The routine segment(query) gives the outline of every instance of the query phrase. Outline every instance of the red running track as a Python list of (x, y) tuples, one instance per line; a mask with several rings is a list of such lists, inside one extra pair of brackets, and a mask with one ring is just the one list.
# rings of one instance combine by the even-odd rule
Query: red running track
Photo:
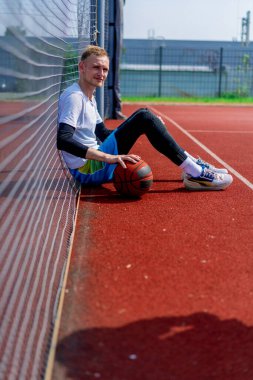
[[(139, 140), (132, 151), (137, 153), (152, 166), (155, 181), (152, 190), (140, 200), (124, 200), (115, 191), (112, 184), (83, 191), (81, 196), (75, 237), (59, 335), (53, 379), (154, 380), (253, 380), (253, 170), (253, 107), (197, 106), (174, 106), (156, 105), (151, 108), (163, 117), (170, 132), (186, 150), (203, 158), (218, 166), (217, 158), (234, 171), (234, 183), (224, 192), (189, 192), (184, 189), (178, 168), (152, 149), (144, 136)], [(129, 115), (138, 107), (126, 105), (123, 111)], [(108, 121), (109, 126), (118, 122)]]

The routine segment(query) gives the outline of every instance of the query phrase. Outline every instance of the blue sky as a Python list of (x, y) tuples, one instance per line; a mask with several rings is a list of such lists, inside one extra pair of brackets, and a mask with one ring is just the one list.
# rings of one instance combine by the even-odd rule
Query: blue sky
[(253, 0), (126, 0), (124, 8), (124, 38), (135, 38), (162, 37), (166, 39), (209, 40), (222, 40), (229, 41), (236, 40), (240, 41), (241, 37), (241, 23), (242, 17), (246, 17), (247, 11), (251, 11), (250, 40), (253, 40)]

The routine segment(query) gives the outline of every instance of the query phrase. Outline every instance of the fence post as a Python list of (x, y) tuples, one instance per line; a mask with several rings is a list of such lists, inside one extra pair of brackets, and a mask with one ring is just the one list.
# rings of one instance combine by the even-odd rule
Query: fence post
[(161, 45), (159, 48), (159, 74), (158, 91), (158, 96), (161, 97), (162, 91), (162, 66), (163, 52), (163, 48)]
[[(97, 11), (98, 9), (97, 18), (98, 30), (97, 41), (99, 46), (103, 48), (104, 48), (105, 34), (104, 35), (105, 17), (105, 0), (98, 0), (97, 3)], [(96, 99), (99, 113), (102, 118), (104, 117), (104, 87), (100, 88), (96, 88)]]
[(219, 75), (218, 92), (218, 97), (221, 97), (222, 83), (222, 79), (223, 63), (223, 47), (221, 47), (220, 49), (220, 53), (219, 70)]

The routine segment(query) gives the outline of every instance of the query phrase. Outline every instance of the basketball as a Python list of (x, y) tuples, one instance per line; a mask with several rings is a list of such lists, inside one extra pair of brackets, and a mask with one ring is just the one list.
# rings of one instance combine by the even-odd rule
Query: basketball
[(136, 163), (132, 163), (128, 161), (124, 161), (127, 167), (125, 170), (119, 163), (114, 172), (113, 183), (116, 190), (121, 194), (128, 197), (140, 197), (149, 191), (153, 183), (153, 175), (150, 167), (147, 163), (141, 160)]

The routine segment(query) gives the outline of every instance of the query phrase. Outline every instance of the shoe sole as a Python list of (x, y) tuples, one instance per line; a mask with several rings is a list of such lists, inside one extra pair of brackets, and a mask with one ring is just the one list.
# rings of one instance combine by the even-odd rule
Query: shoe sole
[(190, 181), (186, 179), (185, 178), (183, 182), (187, 190), (198, 191), (196, 190), (203, 191), (201, 190), (210, 191), (215, 191), (224, 190), (229, 186), (230, 186), (233, 181), (233, 179), (231, 175), (230, 177), (230, 181), (222, 184), (220, 185), (213, 185), (212, 183), (208, 182), (207, 181), (205, 186), (205, 184), (202, 184), (196, 181)]

